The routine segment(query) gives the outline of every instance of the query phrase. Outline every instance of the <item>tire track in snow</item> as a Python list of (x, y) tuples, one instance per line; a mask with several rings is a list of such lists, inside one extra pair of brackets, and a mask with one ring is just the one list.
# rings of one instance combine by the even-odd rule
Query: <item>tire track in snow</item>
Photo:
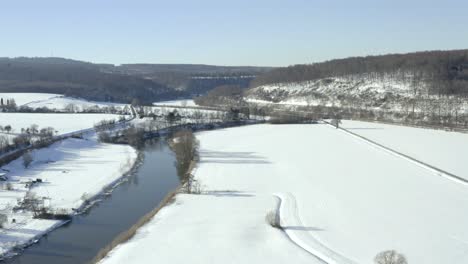
[[(436, 167), (429, 164), (407, 155), (388, 147), (376, 142), (372, 140), (341, 127), (339, 127), (338, 130), (366, 143), (385, 152), (413, 163), (416, 165), (428, 170), (436, 174), (437, 175), (453, 181), (464, 185), (468, 185), (468, 180), (460, 176), (451, 173)], [(335, 129), (336, 127), (325, 121), (324, 122)]]
[(289, 193), (277, 193), (273, 196), (279, 199), (279, 212), (280, 224), (283, 230), (292, 242), (325, 263), (330, 264), (356, 264), (356, 263), (335, 252), (321, 243), (307, 230), (308, 228), (303, 224), (298, 211), (296, 200), (293, 194)]

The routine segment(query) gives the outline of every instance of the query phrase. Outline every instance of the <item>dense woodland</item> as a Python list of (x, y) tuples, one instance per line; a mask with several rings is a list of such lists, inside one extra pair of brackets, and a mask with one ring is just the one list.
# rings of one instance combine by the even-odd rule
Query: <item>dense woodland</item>
[(249, 87), (250, 83), (256, 76), (265, 73), (273, 68), (266, 67), (232, 66), (219, 66), (192, 64), (126, 64), (118, 66), (111, 66), (107, 65), (103, 67), (103, 71), (107, 72), (137, 76), (162, 84), (173, 90), (178, 92), (182, 97), (189, 97), (204, 94), (208, 91), (223, 85), (237, 85), (243, 88)]
[[(249, 108), (251, 112), (270, 113), (277, 112), (280, 116), (282, 111), (294, 120), (299, 115), (313, 116), (314, 118), (326, 118), (337, 117), (386, 122), (393, 122), (417, 125), (458, 128), (468, 128), (468, 50), (457, 50), (455, 51), (435, 51), (342, 59), (307, 65), (299, 65), (274, 69), (259, 76), (251, 83), (251, 88), (247, 90), (234, 86), (223, 86), (211, 91), (204, 96), (196, 99), (196, 103), (207, 106), (223, 104), (239, 108)], [(261, 104), (249, 102), (249, 98), (274, 103), (278, 103), (293, 98), (307, 103), (302, 105)], [(382, 88), (381, 94), (370, 92), (360, 92), (360, 86), (372, 83)], [(405, 86), (405, 92), (392, 93), (392, 84)], [(263, 85), (274, 84), (277, 89), (263, 89)], [(297, 92), (296, 88), (302, 89)]]
[[(165, 65), (161, 66), (150, 64), (144, 66), (136, 65), (115, 66), (104, 64), (95, 64), (79, 61), (57, 58), (0, 58), (0, 92), (31, 92), (56, 93), (93, 100), (128, 103), (135, 99), (142, 103), (151, 103), (155, 101), (174, 99), (191, 95), (203, 93), (219, 85), (226, 84), (237, 84), (247, 87), (253, 76), (264, 68), (246, 67), (225, 67), (192, 65)], [(141, 67), (150, 69), (143, 71)], [(199, 69), (205, 67), (204, 72)]]
[(431, 93), (454, 94), (468, 96), (468, 50), (455, 50), (453, 51), (432, 51), (403, 54), (394, 54), (379, 56), (356, 57), (343, 59), (332, 60), (320, 63), (290, 66), (290, 67), (274, 69), (258, 77), (252, 82), (251, 86), (255, 87), (267, 84), (299, 82), (321, 79), (332, 77), (355, 76), (361, 76), (365, 75), (370, 78), (379, 78), (390, 75), (396, 78), (403, 78), (409, 75), (413, 76), (415, 82), (424, 81), (428, 82), (432, 84)]

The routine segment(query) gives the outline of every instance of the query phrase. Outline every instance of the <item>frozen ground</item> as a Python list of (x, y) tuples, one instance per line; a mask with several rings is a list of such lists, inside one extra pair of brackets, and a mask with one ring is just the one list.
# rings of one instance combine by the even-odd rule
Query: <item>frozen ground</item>
[(33, 108), (46, 107), (50, 109), (63, 110), (70, 108), (70, 105), (73, 105), (75, 107), (75, 111), (80, 111), (85, 110), (91, 108), (99, 108), (108, 107), (112, 106), (118, 108), (124, 108), (125, 104), (102, 102), (88, 101), (84, 99), (80, 99), (60, 96), (61, 97), (56, 97), (41, 101), (33, 102), (26, 104), (26, 106)]
[(188, 106), (192, 107), (197, 106), (194, 101), (195, 100), (189, 99), (185, 99), (181, 100), (163, 101), (153, 103), (153, 105), (157, 105), (174, 106)]
[(67, 97), (63, 95), (59, 94), (33, 93), (0, 93), (0, 98), (9, 99), (15, 99), (15, 103), (19, 106), (27, 106), (33, 108), (38, 108), (45, 107), (51, 109), (60, 110), (58, 111), (64, 110), (71, 105), (73, 105), (75, 111), (81, 111), (90, 108), (99, 108), (108, 107), (112, 106), (118, 108), (123, 108), (126, 104), (103, 102), (89, 101), (84, 99)]
[(342, 123), (341, 127), (372, 140), (385, 146), (417, 159), (463, 178), (468, 179), (468, 166), (464, 160), (464, 157), (468, 157), (468, 134), (429, 129), (418, 128), (357, 121), (349, 121), (347, 120)]
[[(139, 230), (134, 238), (113, 250), (103, 263), (146, 263), (150, 262), (175, 263), (244, 263), (320, 263), (310, 252), (330, 263), (373, 263), (374, 256), (381, 251), (393, 249), (404, 254), (410, 263), (438, 264), (443, 263), (459, 264), (468, 262), (468, 229), (466, 225), (468, 218), (468, 187), (437, 175), (407, 160), (381, 150), (330, 126), (320, 125), (259, 125), (198, 133), (201, 144), (200, 161), (195, 175), (204, 187), (205, 194), (199, 195), (178, 195), (175, 203), (165, 208), (148, 224)], [(283, 227), (288, 236), (267, 224), (264, 219), (267, 212), (275, 208), (274, 197), (282, 198), (280, 214)], [(457, 150), (461, 145), (447, 140), (453, 150), (448, 156), (460, 163), (459, 169), (467, 172), (468, 166)], [(408, 137), (395, 127), (394, 137)], [(427, 153), (438, 151), (433, 145), (426, 145)]]
[(47, 99), (63, 96), (59, 94), (41, 93), (0, 93), (0, 98), (3, 98), (5, 103), (7, 99), (14, 99), (17, 106), (27, 105), (25, 104), (31, 103), (49, 100)]
[(79, 130), (93, 127), (93, 125), (104, 119), (108, 120), (113, 119), (117, 120), (120, 115), (104, 114), (55, 114), (33, 113), (0, 113), (0, 126), (11, 125), (13, 129), (12, 133), (20, 133), (22, 128), (27, 128), (36, 123), (40, 128), (44, 128), (50, 126), (54, 128), (59, 134), (63, 134)]
[[(33, 161), (29, 168), (25, 169), (21, 158), (14, 161), (2, 167), (0, 171), (5, 172), (13, 189), (8, 191), (5, 187), (7, 183), (3, 182), (2, 186), (4, 190), (0, 191), (0, 208), (1, 212), (8, 215), (8, 224), (0, 236), (0, 255), (16, 245), (21, 244), (35, 236), (45, 233), (59, 222), (53, 221), (33, 219), (31, 212), (25, 211), (13, 212), (12, 208), (18, 203), (17, 199), (23, 199), (28, 191), (44, 202), (53, 212), (73, 213), (73, 208), (79, 208), (87, 200), (99, 193), (102, 189), (118, 180), (124, 173), (130, 169), (136, 159), (136, 151), (128, 145), (118, 145), (98, 143), (95, 138), (79, 139), (70, 138), (56, 143), (47, 148), (32, 151)], [(26, 188), (25, 183), (39, 178), (43, 181), (30, 189)], [(11, 223), (12, 219), (16, 219), (16, 224)]]

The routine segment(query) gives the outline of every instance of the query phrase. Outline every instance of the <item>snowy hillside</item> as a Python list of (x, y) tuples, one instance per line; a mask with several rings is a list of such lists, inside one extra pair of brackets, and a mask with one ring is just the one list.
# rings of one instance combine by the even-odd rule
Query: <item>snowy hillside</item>
[[(430, 92), (431, 87), (424, 80), (418, 81), (416, 84), (410, 74), (405, 75), (401, 73), (397, 78), (390, 75), (379, 76), (374, 78), (372, 75), (364, 74), (366, 75), (355, 75), (314, 80), (295, 83), (288, 83), (270, 84), (252, 88), (246, 92), (246, 100), (255, 103), (274, 103), (284, 105), (317, 106), (330, 106), (372, 109), (384, 109), (400, 111), (403, 108), (408, 108), (414, 98), (418, 100), (415, 111), (428, 111), (432, 100), (442, 105), (447, 98), (442, 99), (436, 95)], [(464, 111), (468, 110), (468, 102), (464, 101), (458, 106), (460, 110)], [(445, 104), (455, 104), (452, 101)]]
[[(362, 140), (327, 125), (259, 125), (198, 133), (201, 145), (199, 163), (194, 175), (204, 188), (203, 195), (178, 195), (175, 202), (164, 209), (148, 224), (141, 228), (134, 238), (113, 250), (103, 263), (147, 262), (186, 263), (189, 255), (191, 263), (319, 263), (318, 257), (328, 263), (356, 263), (371, 264), (379, 252), (393, 249), (405, 255), (409, 263), (437, 264), (442, 263), (462, 264), (468, 261), (466, 251), (468, 211), (467, 186), (450, 180), (406, 159), (391, 154)], [(376, 130), (372, 133), (386, 134), (386, 138), (394, 138), (392, 145), (397, 144), (397, 139), (405, 136), (418, 142), (418, 137), (428, 131), (405, 134), (397, 126), (390, 129)], [(276, 208), (278, 198), (281, 202), (279, 213), (284, 233), (265, 223), (265, 215)], [(456, 140), (450, 140), (458, 134), (427, 133), (433, 141), (440, 141), (454, 149), (466, 147)], [(454, 152), (445, 154), (459, 164), (458, 171), (465, 174), (468, 170), (463, 157)], [(420, 150), (418, 156), (424, 158), (438, 151), (437, 144), (425, 146), (427, 156)]]
[(345, 77), (328, 78), (297, 83), (285, 83), (265, 85), (254, 88), (248, 91), (248, 99), (253, 101), (257, 100), (261, 100), (285, 104), (312, 105), (328, 104), (326, 105), (339, 104), (344, 99), (348, 99), (352, 98), (359, 99), (372, 99), (377, 106), (384, 104), (387, 99), (407, 98), (412, 96), (411, 83), (411, 79), (396, 79), (388, 77), (373, 80), (365, 76), (349, 76)]
[(34, 109), (43, 107), (47, 108), (51, 110), (56, 110), (61, 111), (66, 110), (71, 111), (70, 107), (75, 111), (81, 111), (92, 108), (99, 108), (108, 107), (112, 106), (117, 108), (121, 108), (125, 106), (125, 104), (103, 102), (89, 101), (84, 99), (68, 97), (63, 95), (57, 94), (35, 93), (0, 93), (0, 98), (2, 98), (6, 101), (8, 99), (14, 99), (17, 106), (26, 106)]
[(20, 106), (40, 101), (45, 101), (51, 98), (63, 96), (63, 95), (58, 94), (40, 93), (0, 93), (0, 98), (3, 98), (4, 101), (11, 99), (14, 99), (17, 106)]

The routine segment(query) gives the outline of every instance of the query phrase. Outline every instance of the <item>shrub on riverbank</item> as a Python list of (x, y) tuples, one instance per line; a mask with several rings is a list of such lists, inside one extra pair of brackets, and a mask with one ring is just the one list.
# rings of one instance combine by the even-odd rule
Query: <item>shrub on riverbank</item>
[(187, 129), (176, 131), (170, 139), (170, 145), (176, 156), (176, 166), (178, 175), (183, 185), (186, 187), (187, 193), (197, 192), (201, 192), (199, 183), (195, 181), (191, 172), (195, 165), (198, 158), (199, 141), (195, 137), (192, 131)]

